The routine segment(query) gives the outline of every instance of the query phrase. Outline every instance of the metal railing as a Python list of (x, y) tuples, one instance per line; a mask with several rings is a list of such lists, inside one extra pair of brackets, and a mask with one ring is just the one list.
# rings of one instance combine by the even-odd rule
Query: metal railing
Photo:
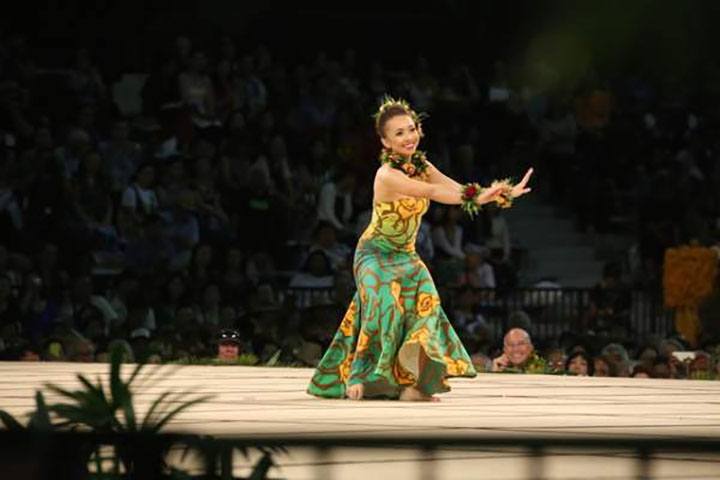
[[(544, 339), (557, 337), (565, 333), (585, 333), (589, 329), (598, 328), (596, 324), (588, 323), (593, 298), (603, 294), (607, 299), (625, 297), (623, 310), (614, 314), (616, 321), (623, 324), (632, 334), (639, 336), (656, 335), (665, 336), (673, 330), (673, 311), (664, 307), (661, 293), (634, 289), (608, 289), (601, 292), (588, 288), (518, 288), (503, 292), (493, 289), (474, 289), (478, 299), (476, 310), (491, 324), (498, 340), (507, 329), (509, 316), (512, 312), (520, 310), (528, 314), (532, 321), (533, 338)], [(286, 288), (283, 294), (292, 297), (295, 307), (302, 309), (318, 305), (329, 305), (338, 303), (332, 288)], [(450, 298), (443, 297), (443, 306), (447, 314), (452, 318), (452, 310), (458, 295), (458, 288), (446, 289), (450, 294)]]

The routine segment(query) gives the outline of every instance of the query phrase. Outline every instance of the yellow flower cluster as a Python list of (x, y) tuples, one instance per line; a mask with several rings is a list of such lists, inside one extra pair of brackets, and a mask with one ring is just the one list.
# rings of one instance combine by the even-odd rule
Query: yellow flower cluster
[(680, 247), (667, 249), (665, 253), (663, 272), (664, 303), (668, 307), (687, 307), (698, 306), (702, 300), (712, 292), (716, 276), (718, 259), (716, 254), (712, 249), (698, 246), (682, 246)]
[(498, 186), (502, 187), (500, 194), (495, 201), (497, 205), (501, 208), (508, 208), (512, 206), (513, 198), (514, 198), (512, 194), (513, 185), (509, 179), (505, 179), (501, 180), (496, 180), (491, 183), (490, 188), (493, 188)]

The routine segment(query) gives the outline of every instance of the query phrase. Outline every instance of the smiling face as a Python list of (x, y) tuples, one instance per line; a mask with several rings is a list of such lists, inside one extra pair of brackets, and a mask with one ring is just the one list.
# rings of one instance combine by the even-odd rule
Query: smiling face
[(381, 141), (384, 147), (404, 157), (409, 157), (416, 151), (420, 138), (420, 133), (415, 123), (410, 115), (405, 114), (403, 115), (397, 115), (390, 118), (386, 121), (383, 128)]

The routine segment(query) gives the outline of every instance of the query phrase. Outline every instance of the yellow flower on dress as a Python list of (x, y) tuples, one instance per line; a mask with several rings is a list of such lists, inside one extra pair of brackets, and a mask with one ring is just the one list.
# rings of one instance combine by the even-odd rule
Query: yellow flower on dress
[(348, 354), (340, 365), (339, 368), (339, 373), (342, 383), (346, 383), (350, 375), (351, 367), (352, 362), (354, 358), (354, 354)]
[(445, 355), (444, 360), (446, 364), (447, 373), (448, 375), (457, 376), (462, 375), (466, 373), (468, 369), (468, 364), (464, 361), (459, 359), (457, 360)]
[(423, 292), (420, 292), (417, 299), (417, 305), (416, 309), (417, 313), (420, 317), (427, 317), (435, 308), (440, 303), (439, 298), (435, 295)]
[(393, 375), (396, 381), (400, 385), (413, 385), (416, 381), (415, 376), (411, 372), (407, 370), (400, 364), (399, 359), (393, 364)]
[(404, 313), (404, 308), (403, 303), (401, 297), (401, 293), (402, 287), (399, 281), (393, 280), (391, 283), (391, 293), (394, 299), (397, 306), (402, 313)]
[(397, 211), (401, 219), (405, 220), (411, 217), (419, 215), (423, 212), (425, 205), (422, 199), (414, 198), (403, 198), (398, 200), (398, 204)]
[(417, 342), (424, 346), (428, 344), (430, 337), (430, 333), (427, 328), (424, 326), (412, 333), (407, 341), (413, 342)]
[(341, 332), (346, 336), (352, 336), (354, 332), (353, 331), (353, 320), (357, 310), (356, 304), (354, 299), (349, 306), (341, 323), (340, 328)]
[(368, 349), (370, 341), (370, 338), (366, 331), (362, 330), (360, 332), (356, 349), (356, 353), (359, 353), (364, 351)]

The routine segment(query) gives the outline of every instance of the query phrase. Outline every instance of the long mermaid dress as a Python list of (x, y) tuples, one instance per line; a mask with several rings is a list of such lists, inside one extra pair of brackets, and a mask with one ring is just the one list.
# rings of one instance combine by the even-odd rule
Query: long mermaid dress
[(310, 395), (331, 398), (345, 398), (346, 386), (363, 383), (365, 397), (397, 398), (405, 386), (413, 386), (426, 395), (450, 391), (447, 377), (473, 377), (477, 375), (468, 354), (450, 323), (441, 306), (438, 293), (427, 267), (415, 251), (415, 241), (423, 214), (427, 211), (430, 201), (424, 198), (405, 198), (393, 201), (374, 203), (371, 222), (359, 240), (354, 257), (354, 272), (357, 290), (331, 343), (316, 369), (307, 390)]

